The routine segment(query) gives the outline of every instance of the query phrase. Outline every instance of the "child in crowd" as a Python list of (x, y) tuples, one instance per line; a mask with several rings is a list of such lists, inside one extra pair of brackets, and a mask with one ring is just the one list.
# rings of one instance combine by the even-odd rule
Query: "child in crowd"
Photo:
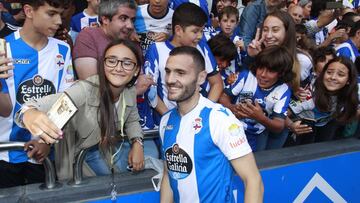
[(134, 23), (135, 29), (139, 39), (141, 47), (145, 55), (146, 51), (150, 45), (154, 42), (161, 42), (167, 40), (171, 35), (171, 28), (172, 30), (171, 22), (174, 10), (168, 7), (168, 0), (150, 0), (151, 3), (138, 6), (136, 16), (135, 22)]
[(224, 83), (224, 87), (227, 87), (235, 82), (240, 71), (240, 67), (237, 61), (238, 61), (237, 54), (237, 50), (235, 46), (231, 40), (223, 34), (221, 33), (211, 38), (208, 42), (208, 44), (216, 60), (222, 79)]
[[(293, 79), (294, 75), (292, 71), (293, 59), (290, 53), (285, 47), (279, 46), (270, 46), (262, 51), (256, 56), (254, 64), (251, 70), (243, 70), (239, 75), (236, 82), (230, 88), (226, 88), (219, 102), (229, 108), (244, 124), (245, 132), (250, 145), (254, 151), (259, 151), (271, 147), (272, 141), (269, 132), (279, 133), (284, 129), (287, 110), (290, 101), (291, 91), (287, 83)], [(236, 97), (236, 104), (230, 102)]]
[(81, 30), (87, 27), (97, 27), (99, 26), (98, 13), (98, 8), (100, 1), (101, 0), (87, 0), (88, 5), (86, 9), (82, 12), (75, 15), (71, 18), (71, 33), (72, 41), (75, 42), (77, 36)]
[[(306, 105), (307, 101), (312, 99), (313, 96), (314, 86), (317, 76), (319, 76), (322, 71), (327, 63), (331, 60), (336, 57), (335, 50), (331, 47), (320, 47), (314, 51), (312, 56), (314, 69), (313, 69), (311, 74), (303, 85), (302, 91), (297, 95), (297, 98), (293, 98), (290, 103), (290, 112), (289, 116), (293, 119), (296, 118), (298, 113), (303, 110), (297, 110), (298, 108), (302, 108), (302, 105)], [(301, 120), (295, 120), (293, 126), (297, 126), (289, 129), (294, 133), (292, 137), (294, 144), (304, 144), (313, 142), (314, 138), (312, 132), (312, 128), (305, 124), (301, 124)], [(291, 140), (287, 144), (292, 144)], [(299, 134), (300, 136), (295, 136)], [(301, 103), (304, 102), (304, 104)]]
[(301, 144), (304, 143), (318, 142), (332, 140), (335, 135), (335, 131), (338, 125), (336, 125), (336, 121), (343, 123), (349, 122), (356, 118), (359, 103), (358, 92), (358, 75), (355, 67), (351, 60), (345, 57), (335, 57), (326, 64), (316, 79), (313, 92), (313, 97), (300, 105), (295, 106), (291, 105), (292, 114), (293, 112), (299, 120), (294, 122), (287, 118), (287, 127), (298, 135), (312, 133), (312, 136), (307, 136), (306, 140), (302, 140)]
[(157, 86), (152, 86), (148, 92), (147, 96), (153, 108), (161, 115), (171, 109), (176, 107), (176, 103), (168, 100), (167, 95), (167, 90), (165, 87), (165, 64), (170, 52), (173, 48), (185, 45), (195, 47), (202, 53), (206, 61), (207, 81), (202, 86), (202, 93), (211, 100), (216, 102), (219, 98), (223, 90), (223, 86), (221, 77), (216, 68), (216, 63), (215, 59), (206, 43), (201, 40), (203, 36), (203, 29), (207, 20), (207, 17), (200, 7), (192, 3), (182, 3), (175, 11), (172, 20), (172, 28), (173, 36), (168, 40), (164, 42), (154, 42), (149, 48), (145, 57), (144, 73), (149, 74), (152, 76), (157, 84)]
[(220, 27), (218, 28), (214, 31), (209, 34), (204, 35), (208, 40), (217, 35), (221, 33), (227, 37), (233, 42), (236, 47), (237, 51), (237, 55), (236, 62), (238, 63), (237, 66), (242, 66), (242, 60), (245, 56), (246, 55), (246, 51), (244, 47), (244, 43), (241, 37), (237, 34), (236, 29), (238, 24), (239, 14), (238, 9), (233, 7), (234, 6), (226, 6), (226, 7), (222, 9), (222, 13), (220, 13), (218, 17), (219, 19)]

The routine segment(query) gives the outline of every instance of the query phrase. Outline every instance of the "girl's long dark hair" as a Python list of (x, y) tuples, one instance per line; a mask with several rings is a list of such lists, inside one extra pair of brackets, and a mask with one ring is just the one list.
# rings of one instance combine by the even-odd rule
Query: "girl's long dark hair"
[[(350, 59), (343, 57), (336, 57), (328, 62), (325, 66), (323, 70), (318, 77), (315, 82), (315, 89), (314, 96), (315, 106), (322, 112), (327, 112), (331, 111), (332, 106), (331, 100), (331, 96), (336, 96), (337, 99), (336, 104), (335, 113), (334, 115), (337, 120), (341, 122), (346, 122), (350, 121), (355, 118), (359, 102), (358, 95), (357, 71), (354, 65)], [(324, 85), (324, 75), (328, 68), (330, 64), (334, 63), (339, 62), (348, 68), (348, 83), (341, 89), (334, 92), (329, 92)]]
[[(110, 88), (109, 82), (105, 75), (104, 66), (104, 60), (100, 61), (98, 65), (99, 82), (99, 86), (100, 102), (98, 112), (98, 118), (101, 134), (101, 138), (100, 145), (105, 148), (110, 145), (112, 145), (110, 137), (115, 135), (117, 132), (116, 127), (115, 110), (114, 112), (115, 107), (113, 99), (113, 95)], [(140, 48), (133, 42), (128, 40), (115, 40), (107, 46), (105, 50), (103, 56), (103, 60), (107, 51), (112, 47), (120, 44), (125, 46), (131, 50), (134, 54), (136, 56), (138, 71), (132, 79), (125, 87), (130, 87), (134, 85), (140, 72), (142, 65), (143, 60)]]

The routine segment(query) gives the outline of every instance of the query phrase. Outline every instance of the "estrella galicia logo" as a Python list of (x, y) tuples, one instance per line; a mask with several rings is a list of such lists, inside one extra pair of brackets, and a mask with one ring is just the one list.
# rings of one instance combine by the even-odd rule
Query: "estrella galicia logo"
[(183, 179), (187, 177), (191, 172), (193, 167), (191, 158), (190, 157), (183, 149), (182, 150), (176, 142), (173, 146), (168, 148), (165, 153), (166, 160), (169, 173), (170, 176), (175, 179)]
[(25, 81), (20, 84), (17, 91), (16, 98), (17, 102), (21, 105), (30, 100), (31, 99), (38, 99), (45, 96), (56, 93), (56, 91), (55, 87), (52, 82), (46, 79), (44, 79), (39, 75), (35, 75), (33, 78)]

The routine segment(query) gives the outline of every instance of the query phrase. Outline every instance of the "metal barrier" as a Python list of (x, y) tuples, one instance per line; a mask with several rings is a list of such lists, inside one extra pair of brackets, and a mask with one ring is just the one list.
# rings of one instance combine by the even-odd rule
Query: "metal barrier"
[[(73, 180), (69, 181), (68, 184), (72, 186), (79, 186), (84, 184), (85, 183), (83, 179), (83, 163), (85, 159), (85, 157), (88, 151), (88, 149), (82, 149), (77, 156), (76, 155), (75, 162), (73, 168)], [(144, 133), (144, 139), (147, 140), (151, 139), (158, 138), (158, 129), (155, 129), (151, 130), (145, 130)]]
[[(42, 190), (38, 189), (37, 184), (16, 187), (5, 189), (0, 189), (0, 202), (49, 202), (53, 203), (62, 202), (79, 202), (110, 198), (111, 189), (110, 184), (113, 179), (109, 176), (102, 176), (100, 177), (88, 177), (84, 178), (87, 184), (83, 184), (75, 190), (74, 186), (63, 183), (62, 187), (54, 190)], [(272, 169), (284, 166), (288, 166), (301, 163), (310, 162), (329, 157), (332, 157), (353, 152), (360, 152), (360, 139), (351, 139), (337, 140), (335, 141), (292, 147), (276, 150), (272, 150), (255, 153), (256, 160), (260, 169)], [(138, 174), (134, 174), (130, 172), (115, 174), (115, 181), (117, 185), (117, 189), (118, 195), (138, 194), (148, 191), (154, 191), (150, 178), (157, 174), (151, 170), (147, 170)], [(9, 150), (8, 145), (0, 145), (4, 149)], [(24, 146), (20, 144), (20, 149)], [(80, 161), (78, 166), (81, 166)]]
[[(53, 164), (49, 158), (45, 158), (43, 162), (43, 164), (45, 171), (45, 183), (41, 185), (40, 184), (40, 189), (47, 190), (56, 188), (61, 186), (61, 184), (57, 182), (56, 181), (56, 176), (55, 169)], [(0, 151), (17, 150), (24, 150), (25, 142), (0, 142)], [(31, 145), (30, 148), (32, 148)]]

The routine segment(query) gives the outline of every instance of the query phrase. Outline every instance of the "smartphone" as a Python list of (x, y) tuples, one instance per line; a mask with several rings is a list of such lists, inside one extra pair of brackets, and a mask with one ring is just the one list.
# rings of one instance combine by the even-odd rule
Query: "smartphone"
[[(1, 58), (5, 58), (7, 57), (6, 48), (6, 43), (5, 39), (0, 38), (0, 53), (5, 53), (4, 55), (0, 56)], [(8, 71), (4, 71), (0, 72), (0, 74), (6, 74), (7, 72)]]
[(343, 8), (343, 2), (341, 1), (329, 1), (327, 2), (326, 3), (326, 9), (330, 10), (333, 9), (338, 9)]
[(302, 118), (301, 120), (301, 124), (305, 124), (312, 128), (315, 126), (316, 120), (311, 118)]
[(239, 96), (239, 102), (242, 103), (246, 103), (248, 101), (252, 102), (253, 100), (253, 93), (251, 92), (242, 92)]

